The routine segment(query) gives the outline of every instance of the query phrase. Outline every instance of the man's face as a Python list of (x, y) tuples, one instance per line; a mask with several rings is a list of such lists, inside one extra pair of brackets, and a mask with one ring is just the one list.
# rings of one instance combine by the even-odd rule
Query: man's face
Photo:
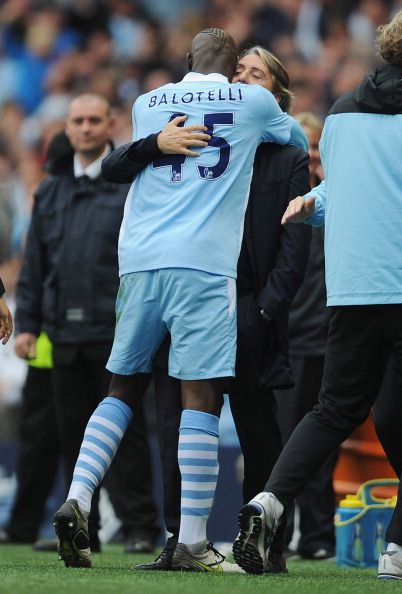
[(258, 84), (270, 91), (273, 91), (274, 82), (270, 71), (258, 55), (250, 54), (244, 56), (239, 59), (232, 79), (232, 83), (236, 83), (239, 82), (247, 84)]
[(109, 113), (107, 104), (102, 100), (95, 97), (91, 98), (87, 97), (83, 98), (77, 97), (71, 104), (66, 124), (66, 133), (76, 153), (87, 159), (95, 159), (103, 153), (107, 142), (111, 138), (113, 127), (113, 121)]

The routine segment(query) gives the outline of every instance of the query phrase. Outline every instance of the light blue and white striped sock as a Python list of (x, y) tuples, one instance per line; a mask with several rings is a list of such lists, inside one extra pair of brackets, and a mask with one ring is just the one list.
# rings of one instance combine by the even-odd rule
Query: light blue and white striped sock
[(181, 489), (181, 516), (180, 529), (178, 542), (190, 545), (206, 540), (206, 526), (212, 507), (219, 471), (218, 454), (219, 417), (203, 412), (186, 409), (182, 411), (178, 451), (178, 460), (182, 478)]
[(94, 490), (100, 484), (114, 457), (126, 430), (132, 419), (133, 413), (129, 406), (114, 397), (106, 397), (98, 406), (88, 421), (79, 455), (74, 469), (73, 478), (67, 499), (77, 499), (81, 512), (90, 513), (91, 501)]

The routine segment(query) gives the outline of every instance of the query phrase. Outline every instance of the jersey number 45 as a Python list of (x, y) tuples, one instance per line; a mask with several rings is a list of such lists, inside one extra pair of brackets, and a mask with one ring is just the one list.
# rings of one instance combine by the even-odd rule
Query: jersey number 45
[[(223, 137), (214, 135), (214, 126), (219, 125), (234, 125), (234, 114), (230, 113), (216, 113), (204, 114), (203, 123), (207, 129), (206, 133), (212, 136), (207, 145), (215, 148), (219, 151), (217, 163), (213, 165), (195, 165), (197, 169), (200, 178), (206, 180), (214, 180), (222, 176), (229, 165), (231, 148), (229, 143)], [(156, 159), (152, 164), (154, 168), (165, 167), (170, 167), (170, 181), (174, 183), (178, 183), (182, 181), (183, 175), (183, 167), (187, 159), (186, 155), (164, 155)], [(173, 113), (168, 121), (170, 121), (179, 116), (186, 115), (182, 113)], [(179, 125), (183, 126), (183, 123)]]

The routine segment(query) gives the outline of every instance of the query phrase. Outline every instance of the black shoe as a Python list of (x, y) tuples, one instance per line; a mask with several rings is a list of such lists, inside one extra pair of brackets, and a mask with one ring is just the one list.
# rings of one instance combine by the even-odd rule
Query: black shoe
[(174, 548), (167, 548), (165, 547), (154, 561), (148, 563), (144, 563), (136, 565), (134, 569), (141, 570), (163, 570), (167, 571), (172, 569), (172, 559), (174, 551)]
[(268, 558), (267, 566), (264, 573), (279, 574), (288, 574), (288, 570), (286, 565), (286, 561), (284, 556), (271, 550), (269, 553)]

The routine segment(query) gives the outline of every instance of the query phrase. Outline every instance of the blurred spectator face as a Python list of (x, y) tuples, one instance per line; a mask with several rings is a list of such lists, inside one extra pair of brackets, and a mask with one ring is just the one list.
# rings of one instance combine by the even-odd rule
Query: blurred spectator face
[(353, 57), (350, 57), (342, 63), (334, 74), (331, 83), (331, 89), (334, 99), (353, 89), (360, 84), (366, 73), (366, 67), (360, 60)]
[(96, 31), (87, 37), (86, 42), (86, 51), (88, 55), (88, 59), (94, 63), (99, 65), (101, 64), (110, 63), (113, 59), (113, 43), (109, 34), (101, 31)]
[(232, 82), (235, 83), (239, 82), (247, 84), (258, 84), (271, 92), (273, 88), (273, 80), (270, 71), (258, 55), (246, 55), (241, 58), (237, 64)]
[(358, 9), (361, 13), (366, 15), (372, 22), (376, 26), (388, 22), (389, 18), (388, 3), (383, 0), (362, 0)]
[(14, 168), (14, 165), (11, 157), (6, 150), (0, 147), (0, 181), (5, 180), (10, 175)]
[(100, 156), (104, 150), (107, 142), (113, 135), (113, 120), (107, 103), (103, 98), (87, 94), (89, 95), (82, 95), (73, 100), (71, 104), (66, 124), (66, 133), (76, 153), (86, 160), (94, 160)]
[(115, 71), (109, 68), (98, 68), (91, 76), (85, 91), (92, 94), (99, 95), (104, 98), (110, 103), (116, 102), (117, 94), (117, 85)]
[(308, 151), (310, 159), (309, 167), (310, 175), (315, 175), (321, 163), (319, 149), (320, 132), (311, 128), (307, 126), (303, 126), (304, 131), (307, 137), (309, 145), (309, 151)]
[(56, 6), (32, 14), (27, 31), (25, 41), (26, 45), (32, 53), (40, 57), (47, 57), (51, 52), (60, 30), (61, 24), (61, 12)]

